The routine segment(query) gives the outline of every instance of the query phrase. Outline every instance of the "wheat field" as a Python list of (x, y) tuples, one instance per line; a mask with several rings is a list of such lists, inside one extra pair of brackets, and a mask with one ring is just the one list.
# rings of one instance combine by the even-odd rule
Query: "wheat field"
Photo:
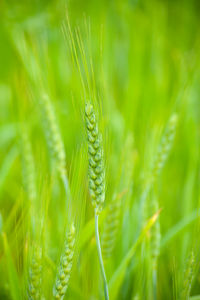
[(9, 1), (1, 0), (0, 6), (0, 299), (5, 300), (35, 299), (104, 300), (200, 300), (200, 93), (200, 4), (198, 0), (89, 0)]

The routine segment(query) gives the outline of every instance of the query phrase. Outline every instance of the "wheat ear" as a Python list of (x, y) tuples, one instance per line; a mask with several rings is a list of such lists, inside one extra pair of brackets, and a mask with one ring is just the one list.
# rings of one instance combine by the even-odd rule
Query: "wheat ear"
[[(156, 155), (155, 158), (151, 172), (151, 182), (154, 183), (159, 175), (162, 169), (163, 168), (171, 150), (176, 130), (177, 122), (178, 118), (176, 114), (173, 114), (170, 119), (163, 135)], [(152, 270), (153, 274), (152, 274), (154, 299), (157, 299), (157, 260), (159, 255), (160, 247), (160, 224), (158, 219), (157, 221), (154, 225), (151, 230), (151, 246), (152, 266)], [(153, 209), (153, 213), (155, 213), (158, 209), (158, 204), (157, 199), (154, 198), (151, 204)]]
[(146, 204), (146, 200), (148, 197), (151, 190), (152, 186), (156, 181), (163, 168), (168, 157), (173, 144), (174, 136), (175, 136), (178, 117), (175, 113), (170, 118), (160, 142), (157, 152), (153, 161), (152, 167), (150, 171), (150, 174), (149, 179), (145, 188), (142, 194), (141, 200), (143, 215), (142, 220), (145, 221), (146, 217), (145, 212), (147, 209)]
[(41, 98), (40, 102), (42, 108), (45, 127), (45, 131), (47, 142), (48, 144), (54, 160), (55, 162), (56, 167), (61, 178), (64, 186), (67, 198), (71, 195), (70, 190), (67, 174), (66, 165), (66, 157), (65, 153), (64, 144), (61, 136), (60, 131), (57, 120), (55, 114), (53, 106), (47, 94), (44, 94)]
[(21, 147), (22, 167), (22, 171), (24, 186), (27, 192), (28, 199), (29, 199), (31, 203), (35, 201), (37, 193), (36, 190), (36, 183), (35, 168), (34, 161), (31, 144), (28, 135), (27, 131), (23, 128), (22, 127), (21, 136)]
[(71, 273), (74, 253), (75, 239), (75, 229), (74, 224), (72, 224), (69, 232), (67, 233), (65, 241), (64, 250), (62, 254), (60, 259), (60, 263), (56, 277), (56, 281), (53, 289), (53, 293), (54, 299), (61, 300), (64, 298), (68, 285)]
[(176, 114), (173, 114), (170, 119), (168, 123), (165, 131), (162, 137), (161, 142), (158, 149), (152, 168), (151, 173), (151, 178), (153, 182), (156, 180), (161, 171), (164, 166), (170, 152), (173, 142), (176, 130), (177, 122), (178, 118)]
[(49, 98), (45, 93), (41, 98), (41, 104), (44, 116), (44, 119), (46, 127), (46, 131), (45, 131), (48, 143), (51, 151), (56, 162), (56, 164), (58, 171), (61, 176), (66, 173), (66, 165), (65, 161), (66, 161), (64, 146), (61, 136), (59, 128), (55, 114), (53, 106)]
[(40, 246), (36, 243), (33, 247), (33, 253), (31, 263), (29, 270), (28, 287), (28, 299), (31, 300), (37, 300), (41, 298), (41, 293), (42, 273), (42, 250)]
[[(178, 118), (176, 114), (173, 114), (170, 118), (163, 135), (154, 160), (150, 173), (150, 179), (143, 193), (142, 203), (143, 209), (143, 221), (145, 221), (148, 209), (148, 204), (146, 200), (151, 190), (152, 186), (156, 181), (163, 168), (171, 150), (176, 130), (177, 122)], [(159, 255), (160, 241), (160, 225), (158, 219), (156, 223), (151, 230), (151, 243), (150, 247), (152, 259), (152, 270), (153, 294), (153, 298), (157, 300), (157, 259)], [(158, 209), (158, 204), (156, 199), (149, 203), (152, 205), (154, 210)]]
[(85, 107), (85, 115), (87, 134), (88, 145), (89, 175), (89, 189), (92, 200), (92, 205), (94, 206), (95, 214), (95, 232), (97, 247), (100, 266), (101, 271), (103, 279), (104, 287), (104, 291), (105, 299), (108, 300), (109, 298), (108, 288), (104, 266), (103, 261), (100, 240), (99, 236), (98, 221), (99, 213), (101, 212), (103, 203), (105, 198), (105, 176), (103, 158), (103, 148), (101, 142), (101, 138), (98, 129), (98, 127), (94, 111), (93, 104), (87, 103)]
[(116, 238), (118, 230), (119, 225), (119, 221), (121, 206), (121, 202), (119, 198), (115, 196), (109, 205), (104, 227), (104, 229), (102, 237), (102, 247), (103, 257), (107, 259), (108, 258), (110, 257), (115, 246)]

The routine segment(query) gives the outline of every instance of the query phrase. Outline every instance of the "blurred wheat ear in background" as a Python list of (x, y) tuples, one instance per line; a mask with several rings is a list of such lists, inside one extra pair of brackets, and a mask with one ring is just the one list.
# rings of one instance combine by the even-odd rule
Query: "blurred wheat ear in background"
[(56, 278), (56, 282), (54, 286), (54, 290), (53, 294), (55, 299), (63, 299), (65, 295), (68, 285), (69, 280), (70, 278), (72, 266), (74, 252), (75, 238), (75, 229), (74, 224), (72, 224), (69, 232), (66, 237), (63, 254), (61, 256), (60, 261), (60, 265), (57, 272), (58, 272)]

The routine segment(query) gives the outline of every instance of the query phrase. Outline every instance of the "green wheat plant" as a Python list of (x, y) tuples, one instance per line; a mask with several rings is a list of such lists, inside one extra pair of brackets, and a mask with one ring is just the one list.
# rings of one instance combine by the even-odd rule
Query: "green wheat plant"
[(32, 204), (33, 201), (34, 202), (37, 196), (35, 166), (34, 161), (30, 139), (26, 130), (23, 127), (21, 134), (21, 148), (22, 166), (22, 170), (24, 186), (27, 192), (28, 198)]
[(43, 113), (45, 125), (45, 130), (47, 141), (49, 145), (49, 147), (52, 153), (52, 156), (55, 161), (56, 166), (59, 174), (61, 177), (65, 176), (66, 172), (66, 160), (63, 142), (61, 138), (60, 132), (55, 115), (54, 109), (50, 100), (47, 94), (44, 94), (40, 99), (42, 107), (44, 114)]
[[(149, 179), (149, 181), (147, 184), (142, 196), (142, 205), (144, 221), (150, 216), (150, 212), (155, 213), (159, 208), (157, 199), (152, 194), (152, 190), (155, 185), (158, 178), (165, 164), (168, 157), (173, 144), (174, 139), (176, 131), (177, 122), (178, 118), (176, 114), (173, 114), (170, 118), (163, 134), (151, 168)], [(152, 261), (152, 268), (151, 266), (154, 299), (157, 299), (157, 261), (159, 256), (160, 248), (160, 224), (159, 218), (151, 230), (151, 235), (150, 246), (149, 244), (151, 254), (150, 254)]]
[(173, 144), (174, 137), (176, 132), (176, 128), (178, 119), (178, 116), (175, 114), (173, 114), (170, 118), (164, 133), (161, 140), (157, 153), (155, 157), (151, 171), (151, 181), (153, 182), (156, 180), (164, 166), (166, 161), (168, 157)]
[(42, 116), (44, 121), (44, 128), (48, 145), (50, 150), (52, 154), (52, 158), (53, 162), (54, 163), (59, 175), (62, 180), (65, 190), (67, 198), (68, 198), (67, 201), (69, 201), (70, 193), (69, 183), (68, 180), (66, 166), (66, 158), (64, 146), (56, 118), (53, 106), (47, 94), (45, 94), (41, 97), (40, 101), (42, 108), (43, 112)]
[(66, 236), (65, 240), (64, 249), (60, 259), (60, 264), (57, 273), (56, 277), (56, 281), (54, 285), (53, 292), (54, 299), (60, 299), (60, 300), (64, 299), (65, 294), (67, 290), (68, 284), (70, 278), (72, 267), (74, 253), (75, 239), (75, 229), (74, 224), (72, 224), (70, 229)]
[(200, 291), (199, 267), (200, 165), (200, 107), (199, 103), (200, 61), (199, 51), (200, 35), (199, 0), (149, 1), (144, 0), (92, 1), (87, 0), (65, 1), (52, 0), (30, 1), (1, 1), (0, 34), (1, 45), (0, 50), (0, 300), (40, 299), (85, 300), (109, 299), (114, 300), (160, 300), (199, 299)]
[(40, 246), (36, 243), (35, 243), (32, 248), (32, 256), (29, 269), (28, 272), (28, 299), (32, 300), (41, 299), (42, 295), (42, 250)]
[(102, 247), (103, 257), (106, 259), (110, 257), (111, 256), (114, 249), (118, 230), (120, 220), (121, 204), (119, 197), (115, 196), (114, 196), (113, 200), (109, 203), (107, 215), (104, 226), (104, 228), (102, 236)]
[(85, 107), (85, 114), (87, 134), (88, 146), (88, 153), (89, 169), (88, 173), (89, 181), (89, 189), (92, 200), (92, 204), (94, 208), (95, 212), (95, 231), (97, 247), (100, 266), (103, 279), (105, 299), (109, 299), (108, 289), (102, 255), (99, 234), (98, 221), (99, 213), (101, 212), (102, 208), (105, 198), (105, 172), (103, 158), (103, 151), (101, 137), (99, 133), (98, 128), (96, 117), (94, 111), (93, 104), (87, 103)]

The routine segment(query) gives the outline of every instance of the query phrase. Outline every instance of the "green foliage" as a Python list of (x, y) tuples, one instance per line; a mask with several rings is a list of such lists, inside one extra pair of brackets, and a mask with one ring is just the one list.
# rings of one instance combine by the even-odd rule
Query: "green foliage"
[(67, 1), (63, 0), (19, 1), (3, 1), (1, 3), (0, 34), (0, 261), (0, 299), (8, 300), (35, 299), (103, 299), (106, 273), (110, 300), (145, 299), (151, 300), (180, 299), (199, 299), (200, 292), (199, 273), (199, 252), (200, 182), (199, 178), (200, 162), (199, 150), (200, 146), (200, 63), (199, 48), (200, 25), (198, 0), (168, 0)]

